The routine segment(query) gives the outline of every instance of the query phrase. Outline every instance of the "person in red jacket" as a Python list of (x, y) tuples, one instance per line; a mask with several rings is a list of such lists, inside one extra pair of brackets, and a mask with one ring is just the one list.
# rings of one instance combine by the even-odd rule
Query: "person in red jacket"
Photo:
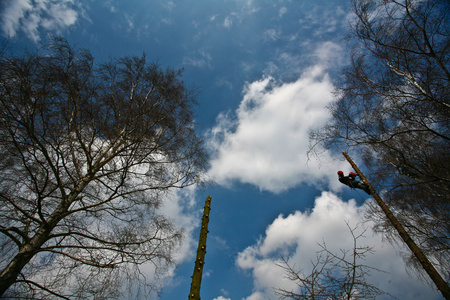
[(352, 188), (356, 188), (364, 190), (366, 193), (370, 195), (371, 193), (368, 185), (367, 185), (356, 180), (356, 178), (357, 174), (350, 172), (348, 176), (344, 176), (344, 174), (342, 171), (338, 171), (337, 173), (339, 177), (338, 180), (342, 183)]

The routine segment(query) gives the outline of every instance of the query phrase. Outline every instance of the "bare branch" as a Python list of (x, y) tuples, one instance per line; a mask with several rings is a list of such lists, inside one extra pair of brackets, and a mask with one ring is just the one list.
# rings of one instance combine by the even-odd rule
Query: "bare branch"
[[(0, 275), (0, 296), (12, 285), (15, 290), (38, 297), (49, 292), (62, 295), (67, 291), (82, 298), (91, 297), (102, 283), (91, 279), (93, 272), (105, 283), (105, 294), (113, 298), (123, 298), (124, 282), (112, 281), (106, 274), (114, 272), (126, 279), (148, 287), (152, 286), (139, 269), (142, 264), (152, 263), (156, 269), (164, 270), (173, 263), (173, 252), (182, 234), (166, 219), (157, 213), (168, 189), (181, 188), (202, 182), (207, 160), (207, 154), (201, 139), (193, 127), (193, 108), (196, 103), (194, 92), (187, 89), (180, 79), (181, 71), (168, 69), (163, 71), (159, 65), (147, 62), (145, 56), (113, 59), (107, 64), (96, 65), (88, 51), (70, 46), (64, 39), (54, 38), (52, 42), (35, 53), (27, 53), (21, 56), (5, 53), (0, 56), (0, 185), (0, 232), (7, 243), (17, 246)], [(0, 251), (11, 250), (10, 245)], [(52, 276), (61, 272), (66, 276)]]

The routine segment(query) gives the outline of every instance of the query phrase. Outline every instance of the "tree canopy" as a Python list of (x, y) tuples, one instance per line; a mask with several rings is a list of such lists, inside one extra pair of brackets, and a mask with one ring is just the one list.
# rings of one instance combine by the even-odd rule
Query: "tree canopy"
[(180, 241), (182, 232), (169, 220), (157, 212), (170, 188), (180, 188), (203, 182), (207, 155), (201, 139), (196, 132), (193, 109), (196, 104), (194, 91), (185, 87), (180, 79), (181, 70), (163, 69), (157, 64), (147, 62), (145, 55), (119, 58), (97, 65), (88, 50), (75, 48), (62, 38), (55, 38), (37, 51), (16, 55), (3, 51), (0, 60), (0, 246), (1, 258), (0, 295), (37, 298), (106, 298), (122, 298), (124, 293), (135, 293), (157, 287), (154, 281), (146, 279), (144, 269), (149, 268), (156, 274), (173, 263), (173, 251)]

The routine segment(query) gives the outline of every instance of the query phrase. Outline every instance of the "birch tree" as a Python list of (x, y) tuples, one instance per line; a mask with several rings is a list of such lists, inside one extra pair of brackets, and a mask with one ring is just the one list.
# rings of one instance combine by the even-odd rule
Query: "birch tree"
[(146, 279), (143, 268), (151, 268), (156, 275), (164, 273), (165, 268), (173, 264), (173, 254), (183, 232), (157, 211), (170, 190), (202, 182), (207, 158), (201, 139), (196, 133), (193, 111), (195, 103), (195, 92), (185, 87), (180, 79), (181, 71), (169, 69), (164, 70), (157, 64), (148, 62), (145, 56), (118, 58), (97, 66), (89, 51), (70, 46), (64, 39), (56, 38), (37, 51), (18, 55), (3, 53), (0, 59), (0, 199), (0, 296), (34, 298), (79, 298), (112, 299), (156, 288), (156, 281)]
[[(351, 49), (349, 66), (344, 69), (336, 87), (336, 101), (330, 105), (331, 120), (325, 127), (311, 135), (312, 146), (319, 144), (338, 152), (345, 151), (359, 152), (368, 169), (366, 173), (388, 204), (396, 212), (396, 216), (407, 229), (409, 233), (437, 265), (442, 275), (448, 280), (450, 255), (449, 226), (450, 149), (450, 53), (449, 6), (448, 1), (436, 0), (352, 0), (352, 6), (355, 18), (351, 22), (349, 42)], [(388, 237), (391, 232), (389, 223), (380, 217), (376, 229), (385, 232)], [(375, 212), (370, 217), (377, 216)]]

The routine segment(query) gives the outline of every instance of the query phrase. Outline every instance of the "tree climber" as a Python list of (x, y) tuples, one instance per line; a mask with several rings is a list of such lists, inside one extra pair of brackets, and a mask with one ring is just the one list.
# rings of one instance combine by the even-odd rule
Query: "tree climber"
[(366, 193), (370, 195), (371, 193), (368, 185), (367, 185), (356, 180), (356, 178), (357, 174), (350, 172), (348, 176), (344, 176), (344, 174), (342, 171), (338, 171), (337, 173), (339, 177), (338, 180), (342, 183), (346, 185), (347, 185), (353, 189), (356, 188), (364, 190)]

